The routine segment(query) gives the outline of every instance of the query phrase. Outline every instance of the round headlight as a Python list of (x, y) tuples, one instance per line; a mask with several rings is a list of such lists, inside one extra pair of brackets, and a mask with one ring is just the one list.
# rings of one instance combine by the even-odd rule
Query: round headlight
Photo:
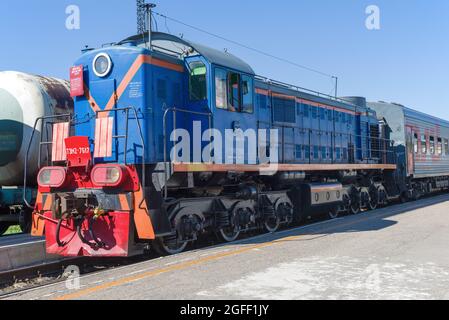
[(112, 66), (112, 62), (110, 56), (105, 53), (100, 53), (94, 58), (93, 65), (93, 69), (96, 76), (100, 77), (104, 77), (108, 75), (111, 70)]

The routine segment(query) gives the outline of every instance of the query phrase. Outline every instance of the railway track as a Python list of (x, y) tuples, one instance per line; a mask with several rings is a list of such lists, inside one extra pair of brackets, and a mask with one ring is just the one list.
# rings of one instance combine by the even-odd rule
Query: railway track
[[(159, 257), (155, 253), (150, 253), (127, 259), (108, 259), (76, 258), (57, 261), (52, 261), (37, 265), (0, 272), (0, 299), (4, 299), (19, 294), (47, 286), (65, 282), (69, 275), (65, 271), (68, 266), (78, 266), (82, 277), (112, 269), (122, 268), (144, 262), (150, 261)], [(418, 201), (405, 204), (393, 204), (388, 207), (372, 211), (366, 211), (359, 215), (368, 215), (377, 211), (384, 210), (396, 210), (401, 208), (401, 206), (408, 205), (407, 210), (411, 210), (422, 207), (449, 200), (449, 194), (440, 194), (424, 198)], [(315, 219), (302, 226), (289, 228), (277, 232), (273, 235), (281, 235), (293, 230), (317, 227), (321, 224), (332, 222), (328, 220), (319, 220)], [(228, 245), (226, 244), (218, 244), (212, 239), (205, 239), (201, 245), (190, 248), (191, 249), (186, 252), (179, 255), (207, 248), (220, 247)], [(230, 244), (238, 244), (256, 240), (260, 237), (266, 236), (266, 234), (257, 233), (249, 235)], [(354, 215), (347, 215), (332, 221), (340, 221), (354, 217)], [(3, 245), (4, 238), (0, 240), (0, 245)], [(28, 239), (25, 235), (22, 239)]]

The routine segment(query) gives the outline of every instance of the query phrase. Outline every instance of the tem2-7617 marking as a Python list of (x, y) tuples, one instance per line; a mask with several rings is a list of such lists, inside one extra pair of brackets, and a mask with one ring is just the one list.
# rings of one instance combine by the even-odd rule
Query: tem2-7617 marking
[(67, 155), (77, 155), (90, 154), (90, 148), (86, 147), (80, 147), (76, 148), (67, 148), (66, 151)]

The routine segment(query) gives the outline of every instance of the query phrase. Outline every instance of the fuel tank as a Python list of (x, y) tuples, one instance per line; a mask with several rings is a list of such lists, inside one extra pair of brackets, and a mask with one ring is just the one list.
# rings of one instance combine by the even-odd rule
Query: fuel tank
[[(69, 83), (63, 80), (11, 71), (0, 72), (0, 186), (19, 186), (23, 184), (24, 164), (27, 149), (36, 119), (40, 117), (58, 114), (73, 113), (73, 101), (70, 95)], [(29, 181), (34, 183), (37, 171), (39, 143), (41, 132), (39, 127), (30, 150), (28, 164)]]

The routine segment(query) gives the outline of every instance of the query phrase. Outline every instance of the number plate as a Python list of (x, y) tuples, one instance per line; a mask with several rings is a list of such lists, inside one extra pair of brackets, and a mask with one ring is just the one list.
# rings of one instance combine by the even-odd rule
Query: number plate
[(68, 163), (70, 167), (76, 167), (87, 166), (91, 163), (92, 157), (89, 141), (88, 137), (74, 136), (76, 137), (70, 137), (65, 139), (66, 151)]

